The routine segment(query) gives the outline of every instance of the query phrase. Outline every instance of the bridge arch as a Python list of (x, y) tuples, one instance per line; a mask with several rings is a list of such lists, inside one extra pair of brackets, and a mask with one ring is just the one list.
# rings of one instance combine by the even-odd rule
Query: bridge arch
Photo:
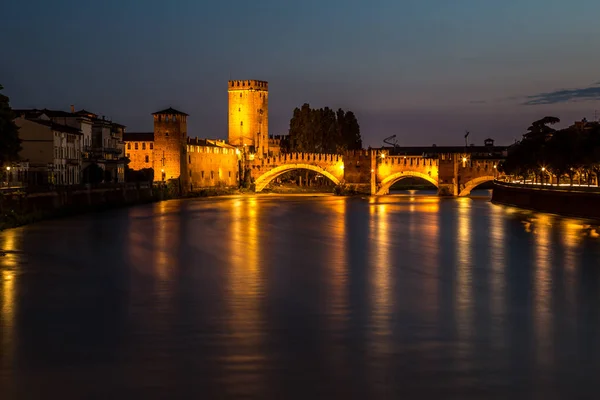
[(482, 177), (475, 178), (467, 182), (464, 187), (459, 193), (459, 197), (461, 197), (468, 196), (474, 188), (483, 183), (489, 182), (494, 180), (496, 178), (493, 176), (480, 176)]
[[(341, 183), (340, 179), (334, 175), (330, 172), (323, 168), (318, 166), (307, 164), (286, 164), (274, 168), (268, 171), (256, 178), (255, 183), (255, 192), (259, 192), (263, 190), (272, 180), (281, 175), (292, 170), (301, 169), (305, 169), (309, 170), (314, 171), (321, 174), (329, 179), (337, 185)], [(342, 174), (343, 176), (343, 170), (341, 170)]]
[(403, 171), (391, 175), (387, 177), (382, 180), (379, 188), (377, 191), (376, 195), (383, 195), (388, 193), (391, 186), (398, 181), (404, 178), (411, 177), (417, 177), (422, 179), (438, 187), (438, 181), (430, 176), (430, 175), (415, 171)]

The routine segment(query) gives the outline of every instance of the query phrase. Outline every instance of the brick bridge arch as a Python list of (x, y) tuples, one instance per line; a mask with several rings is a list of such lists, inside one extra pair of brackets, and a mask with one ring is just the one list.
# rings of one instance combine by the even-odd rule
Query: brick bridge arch
[(461, 197), (468, 196), (474, 188), (483, 183), (494, 181), (495, 177), (490, 175), (486, 176), (483, 176), (475, 178), (467, 182), (461, 190), (460, 189), (459, 196)]
[(381, 182), (377, 191), (376, 195), (383, 195), (388, 194), (391, 186), (397, 182), (405, 178), (414, 177), (420, 178), (438, 187), (438, 180), (433, 178), (428, 174), (416, 171), (401, 171), (388, 176)]
[(260, 192), (275, 178), (285, 173), (293, 170), (302, 169), (314, 171), (321, 174), (331, 180), (334, 184), (338, 185), (344, 182), (344, 163), (342, 155), (328, 154), (298, 153), (291, 153), (254, 161), (251, 165), (251, 175), (254, 179), (255, 187), (255, 192)]

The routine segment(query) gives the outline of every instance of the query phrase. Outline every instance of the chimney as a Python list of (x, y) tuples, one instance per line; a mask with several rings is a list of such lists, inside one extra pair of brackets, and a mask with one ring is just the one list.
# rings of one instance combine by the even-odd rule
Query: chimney
[(75, 108), (73, 104), (71, 106), (70, 104), (71, 112), (72, 113), (76, 112), (75, 111)]

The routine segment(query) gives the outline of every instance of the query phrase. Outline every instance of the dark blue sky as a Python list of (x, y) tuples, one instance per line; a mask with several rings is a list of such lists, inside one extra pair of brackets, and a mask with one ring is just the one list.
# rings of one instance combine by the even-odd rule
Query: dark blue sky
[(397, 133), (400, 144), (462, 144), (464, 129), (470, 129), (473, 141), (480, 142), (490, 136), (505, 145), (521, 135), (530, 122), (545, 115), (556, 115), (566, 123), (585, 117), (593, 120), (600, 96), (600, 2), (596, 0), (332, 0), (288, 2), (284, 0), (230, 1), (174, 0), (169, 2), (152, 0), (52, 1), (6, 1), (0, 8), (0, 28), (3, 38), (0, 80), (14, 107), (58, 108), (67, 110), (70, 104), (105, 115), (128, 126), (129, 131), (152, 130), (151, 112), (171, 106), (189, 113), (189, 136), (227, 138), (227, 79), (257, 79), (270, 81), (270, 134), (286, 133), (293, 108), (307, 102), (316, 107), (328, 106), (353, 110), (359, 119), (365, 145), (379, 146), (383, 138)]

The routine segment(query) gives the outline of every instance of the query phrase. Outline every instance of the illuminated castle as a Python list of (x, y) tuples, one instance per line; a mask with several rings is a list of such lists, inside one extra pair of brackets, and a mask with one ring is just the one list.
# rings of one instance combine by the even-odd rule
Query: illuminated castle
[(267, 155), (269, 150), (268, 133), (268, 83), (265, 81), (253, 80), (230, 80), (228, 84), (228, 143), (233, 146), (243, 149), (244, 152), (253, 153), (256, 157), (261, 158)]

